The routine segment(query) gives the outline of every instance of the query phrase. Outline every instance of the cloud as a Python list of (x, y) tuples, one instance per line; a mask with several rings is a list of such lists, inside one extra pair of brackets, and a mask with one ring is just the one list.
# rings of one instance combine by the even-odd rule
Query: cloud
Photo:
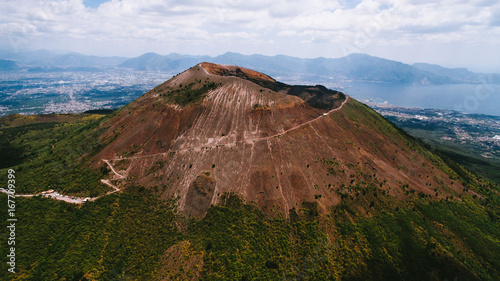
[(77, 51), (88, 53), (113, 54), (117, 55), (151, 51), (172, 52), (189, 52), (201, 54), (218, 54), (229, 50), (242, 52), (263, 53), (271, 50), (268, 45), (272, 42), (273, 52), (301, 56), (312, 53), (322, 56), (340, 55), (333, 51), (339, 43), (360, 51), (379, 46), (386, 48), (404, 46), (417, 48), (424, 42), (436, 44), (485, 42), (488, 46), (496, 44), (500, 37), (500, 4), (492, 0), (474, 0), (470, 1), (452, 0), (435, 1), (427, 0), (340, 0), (336, 1), (322, 0), (278, 0), (274, 1), (222, 0), (207, 1), (201, 0), (88, 0), (58, 0), (48, 1), (22, 0), (0, 2), (0, 38), (5, 41), (25, 42), (30, 48), (43, 48), (62, 49), (82, 46)]

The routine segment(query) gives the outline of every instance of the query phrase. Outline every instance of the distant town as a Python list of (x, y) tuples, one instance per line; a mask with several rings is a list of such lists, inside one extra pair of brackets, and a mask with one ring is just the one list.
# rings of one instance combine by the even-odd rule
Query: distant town
[(130, 71), (104, 71), (100, 72), (48, 72), (44, 73), (18, 72), (0, 72), (0, 116), (16, 113), (25, 115), (59, 113), (79, 113), (89, 110), (118, 108), (127, 104), (139, 96), (172, 77), (172, 75), (164, 72)]
[(373, 108), (382, 115), (400, 127), (414, 132), (421, 137), (427, 139), (432, 139), (461, 145), (468, 148), (486, 158), (500, 159), (500, 117), (477, 114), (468, 114), (447, 110), (427, 109), (407, 107), (401, 107), (365, 101), (365, 103)]

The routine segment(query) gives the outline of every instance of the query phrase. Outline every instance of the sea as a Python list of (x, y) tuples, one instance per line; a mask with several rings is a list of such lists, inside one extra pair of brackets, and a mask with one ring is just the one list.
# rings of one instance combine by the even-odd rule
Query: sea
[(466, 113), (476, 113), (488, 115), (500, 116), (500, 85), (488, 84), (462, 84), (440, 85), (424, 85), (396, 84), (369, 82), (346, 82), (341, 90), (353, 98), (378, 103), (385, 103), (398, 106), (453, 110)]

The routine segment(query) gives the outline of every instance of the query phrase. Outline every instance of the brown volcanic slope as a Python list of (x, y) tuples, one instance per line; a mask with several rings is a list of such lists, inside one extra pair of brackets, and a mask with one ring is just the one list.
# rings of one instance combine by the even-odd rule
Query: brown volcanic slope
[[(372, 110), (339, 92), (328, 90), (321, 86), (291, 86), (277, 82), (267, 75), (239, 67), (201, 63), (165, 82), (122, 109), (103, 126), (103, 138), (114, 139), (95, 158), (96, 163), (106, 159), (121, 177), (110, 173), (111, 179), (116, 185), (138, 184), (155, 189), (164, 197), (179, 196), (179, 208), (189, 215), (202, 216), (210, 205), (218, 203), (223, 192), (233, 192), (267, 212), (281, 212), (288, 216), (288, 210), (300, 207), (303, 202), (317, 202), (321, 213), (341, 202), (342, 198), (355, 194), (358, 186), (369, 186), (400, 200), (408, 195), (408, 190), (441, 198), (450, 195), (458, 195), (464, 187), (451, 181), (450, 177), (432, 163), (432, 154), (415, 145), (413, 141)], [(357, 207), (363, 210), (369, 209), (369, 199), (365, 203)]]

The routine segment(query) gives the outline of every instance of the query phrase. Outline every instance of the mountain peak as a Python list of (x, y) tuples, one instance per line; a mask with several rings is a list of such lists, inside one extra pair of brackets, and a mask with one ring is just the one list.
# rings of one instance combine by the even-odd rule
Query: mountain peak
[(418, 196), (457, 196), (463, 188), (459, 183), (452, 186), (450, 177), (435, 167), (426, 154), (413, 148), (412, 141), (372, 110), (339, 92), (326, 89), (322, 86), (295, 86), (281, 83), (262, 73), (241, 67), (204, 62), (196, 65), (167, 81), (120, 110), (102, 127), (105, 131), (102, 138), (113, 140), (93, 158), (100, 164), (104, 159), (120, 176), (111, 174), (109, 181), (116, 185), (139, 185), (152, 188), (161, 182), (164, 187), (159, 192), (163, 198), (178, 197), (179, 208), (190, 216), (203, 216), (210, 206), (219, 204), (224, 193), (234, 193), (268, 213), (288, 215), (301, 208), (308, 202), (314, 205), (315, 212), (326, 213), (328, 209), (356, 196), (367, 196), (355, 207), (367, 215), (382, 194), (399, 199), (411, 196), (404, 188), (409, 188), (417, 192)]
[(164, 57), (163, 56), (157, 53), (153, 52), (151, 52), (143, 54), (138, 57), (130, 59), (128, 60), (137, 60), (146, 59), (152, 62), (156, 60), (160, 60)]
[(276, 82), (274, 79), (267, 75), (260, 72), (237, 66), (231, 65), (227, 65), (205, 62), (198, 64), (210, 74), (221, 76), (232, 76), (242, 78), (249, 80), (260, 80), (265, 81)]

